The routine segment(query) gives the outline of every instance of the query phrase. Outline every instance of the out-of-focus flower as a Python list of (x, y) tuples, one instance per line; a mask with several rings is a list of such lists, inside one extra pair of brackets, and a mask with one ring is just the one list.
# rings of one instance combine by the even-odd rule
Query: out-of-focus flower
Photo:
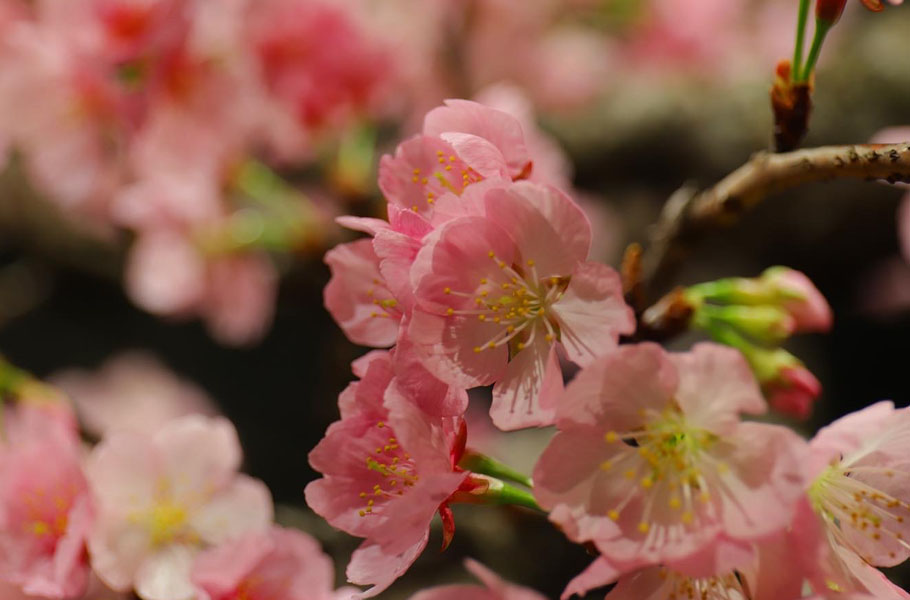
[(89, 568), (85, 548), (85, 542), (93, 521), (91, 498), (81, 463), (81, 450), (77, 432), (71, 425), (72, 414), (65, 419), (58, 419), (55, 412), (68, 410), (62, 404), (52, 410), (26, 402), (13, 407), (0, 406), (4, 414), (3, 440), (0, 444), (0, 579), (14, 585), (25, 594), (49, 598), (73, 598), (85, 593), (89, 578)]
[(71, 397), (85, 431), (100, 439), (118, 430), (141, 432), (154, 431), (175, 419), (192, 414), (212, 416), (217, 412), (211, 399), (201, 388), (178, 377), (163, 364), (151, 355), (140, 352), (128, 352), (108, 360), (96, 372), (72, 369), (62, 371), (52, 376), (50, 381)]
[(170, 422), (155, 433), (117, 432), (103, 440), (93, 451), (88, 461), (87, 474), (96, 501), (97, 519), (89, 538), (92, 568), (107, 585), (118, 592), (133, 589), (144, 600), (192, 600), (196, 593), (189, 576), (193, 561), (200, 550), (234, 539), (251, 531), (265, 531), (273, 517), (270, 493), (261, 482), (237, 473), (241, 458), (239, 441), (232, 425), (223, 418), (210, 419), (194, 415)]
[(376, 351), (353, 365), (363, 378), (348, 388), (339, 399), (342, 420), (330, 426), (325, 437), (309, 455), (311, 466), (325, 476), (307, 485), (305, 492), (308, 505), (332, 525), (352, 535), (366, 538), (352, 557), (346, 573), (352, 583), (371, 586), (363, 597), (372, 597), (383, 591), (407, 570), (427, 545), (430, 523), (437, 512), (442, 516), (449, 540), (455, 528), (447, 502), (469, 475), (454, 468), (464, 448), (463, 428), (460, 418), (430, 417), (399, 389), (393, 378), (392, 364), (387, 353)]
[(607, 266), (585, 261), (590, 247), (590, 226), (584, 214), (571, 199), (555, 189), (524, 181), (487, 192), (483, 199), (486, 217), (464, 217), (449, 221), (428, 237), (416, 258), (411, 273), (419, 308), (415, 310), (408, 333), (425, 354), (427, 368), (445, 382), (467, 388), (495, 383), (491, 415), (499, 428), (510, 429), (551, 424), (554, 413), (553, 396), (562, 389), (562, 376), (555, 353), (558, 344), (573, 362), (584, 365), (615, 348), (619, 335), (634, 330), (633, 312), (623, 301), (619, 276)]
[(467, 559), (464, 566), (484, 585), (455, 585), (441, 586), (424, 590), (412, 596), (409, 600), (457, 600), (469, 598), (473, 600), (544, 600), (544, 596), (530, 589), (510, 584), (499, 577), (496, 573), (474, 560)]
[(392, 79), (394, 66), (385, 47), (362, 28), (343, 2), (327, 2), (320, 0), (268, 0), (256, 6), (250, 26), (251, 44), (268, 87), (297, 119), (304, 130), (319, 133), (321, 129), (342, 126), (376, 106), (385, 85)]
[(736, 351), (712, 344), (697, 344), (691, 353), (668, 354), (655, 344), (626, 345), (582, 370), (570, 384), (557, 406), (558, 433), (541, 457), (534, 471), (534, 493), (540, 504), (551, 511), (550, 516), (574, 542), (592, 541), (611, 566), (621, 572), (657, 563), (695, 577), (724, 573), (734, 566), (730, 561), (748, 554), (748, 545), (786, 528), (805, 485), (805, 443), (785, 427), (739, 422), (739, 413), (760, 414), (766, 405), (745, 362)]
[(334, 591), (334, 569), (330, 558), (323, 553), (317, 541), (300, 531), (274, 526), (266, 532), (254, 532), (201, 553), (196, 559), (192, 571), (192, 580), (206, 596), (206, 600), (265, 600), (269, 599), (294, 600), (349, 600), (355, 590), (350, 588)]

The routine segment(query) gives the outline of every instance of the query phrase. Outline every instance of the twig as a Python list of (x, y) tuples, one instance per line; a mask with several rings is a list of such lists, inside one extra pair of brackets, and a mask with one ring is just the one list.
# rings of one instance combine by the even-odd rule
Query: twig
[(770, 194), (805, 183), (836, 179), (884, 180), (890, 182), (910, 182), (910, 142), (889, 145), (873, 144), (822, 147), (779, 154), (763, 152), (757, 154), (710, 189), (698, 193), (688, 186), (680, 189), (667, 201), (650, 237), (650, 244), (643, 257), (643, 283), (650, 296), (664, 288), (669, 277), (694, 244), (708, 231), (735, 223), (740, 216)]

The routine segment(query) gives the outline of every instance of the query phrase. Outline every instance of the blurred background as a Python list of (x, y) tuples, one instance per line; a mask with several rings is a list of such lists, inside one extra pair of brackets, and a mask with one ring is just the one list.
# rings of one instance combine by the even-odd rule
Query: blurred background
[[(797, 0), (527, 0), (517, 5), (509, 0), (232, 0), (213, 4), (188, 0), (0, 0), (0, 267), (0, 352), (18, 366), (53, 379), (76, 396), (89, 430), (94, 426), (91, 397), (135, 398), (137, 402), (198, 402), (231, 418), (240, 432), (249, 473), (266, 481), (279, 505), (279, 520), (314, 533), (335, 558), (339, 579), (357, 540), (334, 531), (304, 507), (302, 489), (314, 476), (306, 456), (338, 414), (335, 398), (352, 378), (349, 364), (366, 350), (350, 344), (322, 306), (322, 289), (330, 276), (321, 255), (335, 243), (355, 237), (334, 225), (335, 215), (383, 215), (375, 174), (380, 157), (419, 129), (424, 112), (449, 97), (477, 98), (513, 112), (532, 128), (592, 218), (597, 258), (616, 265), (626, 243), (643, 240), (665, 199), (685, 182), (707, 187), (769, 144), (772, 127), (768, 93), (777, 60), (791, 56)], [(895, 216), (904, 190), (878, 183), (834, 182), (807, 186), (770, 198), (732, 228), (708, 237), (673, 282), (685, 284), (734, 275), (755, 276), (770, 265), (783, 264), (807, 273), (835, 309), (831, 334), (798, 337), (789, 347), (820, 379), (825, 389), (808, 423), (793, 424), (808, 436), (823, 423), (880, 399), (910, 402), (907, 366), (910, 331), (910, 265), (900, 251)], [(894, 7), (874, 15), (852, 1), (821, 56), (808, 146), (866, 141), (883, 128), (910, 124), (910, 61), (906, 61), (910, 8)], [(402, 598), (423, 585), (466, 579), (459, 558), (476, 557), (508, 578), (554, 597), (590, 559), (539, 516), (516, 510), (456, 506), (457, 537), (445, 555), (432, 550), (440, 535), (407, 575), (382, 597)], [(469, 444), (529, 471), (550, 434), (547, 430), (499, 435), (488, 422), (483, 391), (473, 397)], [(910, 577), (893, 574), (906, 588)]]

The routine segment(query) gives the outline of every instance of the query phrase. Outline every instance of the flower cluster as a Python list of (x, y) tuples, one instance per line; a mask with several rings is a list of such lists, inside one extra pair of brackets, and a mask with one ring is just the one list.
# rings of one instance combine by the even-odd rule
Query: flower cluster
[[(442, 516), (445, 546), (453, 533), (451, 503), (497, 501), (542, 509), (569, 540), (595, 550), (599, 558), (565, 587), (564, 598), (614, 583), (608, 599), (671, 598), (797, 600), (809, 591), (817, 598), (907, 598), (876, 567), (898, 565), (908, 557), (904, 522), (910, 507), (904, 454), (910, 442), (910, 412), (884, 402), (838, 421), (808, 442), (785, 426), (743, 419), (764, 415), (769, 406), (804, 417), (819, 385), (798, 360), (776, 346), (796, 331), (826, 331), (833, 320), (828, 304), (805, 274), (775, 266), (754, 279), (732, 278), (695, 285), (675, 294), (686, 302), (689, 326), (707, 331), (716, 341), (674, 354), (651, 342), (619, 343), (635, 331), (635, 316), (624, 300), (620, 278), (610, 267), (586, 260), (591, 241), (590, 226), (575, 202), (536, 169), (538, 159), (526, 138), (528, 127), (507, 114), (474, 102), (451, 100), (427, 114), (422, 131), (381, 160), (380, 184), (388, 202), (388, 220), (342, 217), (339, 222), (371, 236), (336, 247), (325, 256), (333, 275), (325, 291), (326, 306), (352, 341), (378, 348), (353, 364), (356, 381), (338, 398), (341, 415), (309, 458), (323, 477), (307, 486), (307, 503), (334, 526), (365, 540), (347, 568), (351, 583), (374, 586), (361, 595), (376, 596), (405, 571), (423, 550), (434, 513)], [(465, 446), (466, 389), (492, 385), (491, 421), (502, 431), (555, 425), (556, 431), (528, 479)], [(472, 562), (470, 566), (489, 587), (469, 592), (483, 598), (536, 597), (533, 592), (508, 586)], [(417, 598), (458, 597), (470, 588), (454, 586), (425, 591)], [(531, 503), (503, 480), (530, 486), (537, 505)], [(562, 367), (571, 362), (581, 368), (566, 386)]]
[[(0, 387), (5, 401), (0, 407), (0, 592), (4, 599), (47, 599), (124, 600), (130, 592), (145, 600), (211, 600), (280, 598), (290, 600), (339, 600), (350, 597), (352, 590), (334, 590), (333, 566), (314, 540), (302, 532), (272, 525), (272, 496), (262, 482), (238, 473), (242, 454), (235, 429), (225, 418), (188, 414), (194, 406), (175, 402), (151, 410), (131, 401), (127, 405), (150, 417), (139, 428), (113, 409), (99, 443), (88, 451), (82, 446), (74, 413), (60, 392), (11, 369), (0, 363)], [(118, 386), (99, 380), (92, 382), (94, 390), (114, 389)], [(102, 412), (96, 404), (90, 414), (96, 417)], [(140, 374), (135, 357), (131, 372)], [(161, 379), (160, 366), (150, 372)], [(82, 374), (83, 385), (91, 382)]]

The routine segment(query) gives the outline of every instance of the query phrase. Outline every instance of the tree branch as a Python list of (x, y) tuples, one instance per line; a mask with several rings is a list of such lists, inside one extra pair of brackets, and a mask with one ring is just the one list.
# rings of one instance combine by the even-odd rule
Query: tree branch
[(700, 192), (688, 187), (681, 188), (666, 203), (651, 233), (649, 246), (642, 258), (642, 282), (650, 297), (666, 286), (666, 282), (697, 241), (709, 231), (735, 223), (743, 213), (759, 203), (768, 195), (801, 184), (825, 180), (844, 179), (884, 180), (890, 182), (910, 182), (910, 143), (888, 145), (874, 144), (823, 147), (778, 154), (763, 152), (757, 154), (710, 189)]

